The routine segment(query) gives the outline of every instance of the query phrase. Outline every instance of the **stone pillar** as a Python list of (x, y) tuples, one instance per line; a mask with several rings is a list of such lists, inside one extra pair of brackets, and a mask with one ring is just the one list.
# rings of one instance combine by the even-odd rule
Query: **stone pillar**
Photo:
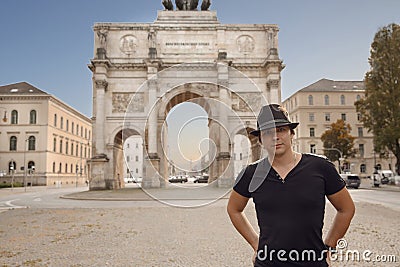
[(89, 190), (97, 190), (112, 189), (112, 185), (113, 181), (108, 179), (107, 180), (105, 169), (109, 161), (109, 160), (105, 155), (103, 156), (94, 157), (89, 161), (91, 172), (89, 183)]
[(149, 110), (148, 125), (148, 137), (147, 139), (148, 143), (148, 147), (147, 156), (145, 160), (144, 172), (142, 183), (142, 187), (146, 188), (155, 187), (159, 187), (162, 185), (161, 180), (163, 180), (159, 173), (160, 171), (160, 160), (157, 149), (158, 147), (158, 134), (157, 136), (158, 128), (158, 110), (157, 106), (153, 106), (157, 103), (157, 86), (158, 88), (157, 80), (154, 76), (158, 71), (159, 62), (157, 60), (147, 61), (148, 71), (148, 86), (149, 106), (153, 110)]
[(105, 117), (105, 101), (104, 96), (105, 98), (105, 93), (108, 84), (106, 80), (97, 80), (95, 81), (96, 89), (96, 124), (95, 122), (96, 141), (95, 139), (96, 149), (95, 154), (99, 155), (100, 154), (104, 154), (105, 152), (105, 139), (104, 135)]
[(219, 152), (216, 159), (218, 166), (218, 187), (229, 187), (233, 185), (234, 179), (234, 165), (232, 160), (231, 162), (230, 145), (230, 130), (229, 123), (228, 112), (231, 108), (231, 98), (228, 90), (229, 82), (228, 65), (224, 64), (218, 64), (218, 74), (219, 94), (219, 99), (221, 103), (219, 109), (219, 121), (220, 125), (219, 130)]

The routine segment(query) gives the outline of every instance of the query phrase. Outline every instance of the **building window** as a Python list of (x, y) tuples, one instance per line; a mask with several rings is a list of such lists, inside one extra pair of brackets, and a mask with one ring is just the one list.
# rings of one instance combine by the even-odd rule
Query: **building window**
[(136, 168), (136, 174), (138, 174), (138, 168)]
[(37, 115), (36, 110), (31, 110), (30, 113), (30, 124), (36, 124), (37, 122)]
[(315, 118), (314, 113), (309, 113), (309, 121), (312, 122), (316, 119)]
[(53, 152), (56, 152), (56, 138), (54, 138), (53, 141)]
[(71, 131), (73, 135), (74, 133), (74, 122), (72, 122), (71, 127)]
[(11, 124), (18, 124), (18, 111), (14, 110), (12, 110), (11, 115)]
[(356, 101), (357, 101), (361, 100), (361, 96), (359, 95), (356, 96)]
[(80, 150), (80, 157), (84, 156), (83, 155), (83, 148), (81, 143)]
[(71, 143), (71, 155), (73, 155), (74, 151), (74, 145), (75, 144)]
[(360, 121), (362, 120), (362, 114), (361, 113), (357, 113), (357, 120)]
[(62, 153), (63, 147), (63, 141), (61, 140), (60, 139), (59, 152)]
[(88, 134), (88, 138), (90, 141), (91, 137), (91, 131), (89, 129)]
[(87, 158), (87, 148), (85, 146), (84, 151), (84, 157)]
[(76, 128), (76, 135), (79, 135), (79, 125), (77, 123)]
[(341, 119), (344, 121), (346, 121), (346, 114), (344, 113), (341, 114)]
[(127, 156), (126, 159), (127, 162), (131, 161), (130, 160), (130, 156)]
[(83, 126), (81, 126), (81, 137), (83, 137)]
[(60, 162), (59, 167), (58, 173), (61, 173), (62, 171), (62, 162), (61, 164)]
[(79, 151), (79, 147), (77, 143), (76, 145), (76, 156), (78, 156)]
[(358, 127), (358, 137), (363, 137), (363, 127)]
[(360, 156), (360, 157), (364, 157), (364, 144), (359, 144), (359, 148), (358, 148)]
[(16, 167), (16, 162), (14, 161), (10, 161), (8, 166), (8, 170), (10, 174), (13, 172), (15, 173)]
[(138, 143), (136, 143), (136, 148), (138, 148)]
[(309, 105), (313, 105), (313, 97), (314, 96), (310, 95), (308, 97), (308, 103)]
[(360, 167), (360, 173), (366, 173), (366, 165), (365, 164), (361, 164)]
[(68, 153), (69, 144), (67, 140), (66, 145), (65, 154), (69, 154)]
[(10, 151), (16, 151), (17, 149), (17, 137), (15, 136), (11, 136), (10, 139), (10, 148), (9, 146)]
[(310, 137), (315, 137), (315, 128), (310, 128)]
[(327, 95), (324, 96), (324, 101), (325, 105), (329, 105), (329, 96)]
[(56, 171), (55, 170), (56, 166), (55, 168), (55, 162), (53, 162), (52, 170), (54, 174)]
[(68, 173), (68, 164), (66, 162), (65, 167), (65, 173)]
[(70, 167), (70, 173), (73, 173), (73, 164), (71, 164)]
[(340, 101), (341, 105), (345, 105), (345, 96), (343, 95), (340, 96)]
[(63, 117), (61, 117), (60, 120), (60, 128), (63, 129)]
[(329, 122), (330, 120), (330, 113), (325, 113), (325, 121)]
[(85, 139), (87, 139), (87, 128), (85, 128)]
[(67, 118), (66, 123), (66, 131), (69, 131), (69, 121)]
[(135, 156), (135, 161), (138, 162), (139, 161), (139, 157), (137, 156)]
[(34, 151), (35, 149), (36, 138), (34, 136), (30, 136), (28, 140), (28, 150), (30, 151)]
[(57, 127), (57, 114), (54, 114), (54, 127)]
[(310, 153), (315, 154), (316, 154), (316, 145), (314, 144), (310, 144)]
[(243, 158), (243, 156), (241, 152), (239, 155), (239, 160), (242, 160)]
[(28, 164), (28, 169), (30, 172), (34, 171), (35, 167), (35, 163), (33, 161), (29, 161)]

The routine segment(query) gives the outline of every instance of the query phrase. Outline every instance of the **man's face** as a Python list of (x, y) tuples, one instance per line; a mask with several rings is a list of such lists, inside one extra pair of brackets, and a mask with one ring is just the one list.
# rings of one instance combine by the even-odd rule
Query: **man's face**
[(290, 150), (291, 149), (293, 134), (291, 134), (290, 127), (288, 126), (280, 126), (282, 127), (278, 127), (261, 131), (261, 139), (263, 146), (268, 152), (270, 154), (281, 155)]

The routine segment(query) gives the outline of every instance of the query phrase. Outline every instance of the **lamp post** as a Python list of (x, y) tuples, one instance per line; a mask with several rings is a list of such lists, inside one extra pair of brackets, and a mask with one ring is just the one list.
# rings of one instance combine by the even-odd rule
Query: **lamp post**
[(337, 151), (339, 153), (340, 157), (338, 160), (338, 164), (339, 174), (341, 173), (341, 168), (340, 161), (343, 160), (343, 155), (342, 151), (336, 148), (323, 148), (323, 150)]
[(11, 186), (11, 190), (13, 191), (14, 183), (14, 171), (15, 173), (14, 166), (14, 161), (12, 158), (11, 163), (10, 169), (12, 174)]
[(25, 139), (24, 146), (25, 146), (24, 149), (24, 163), (23, 167), (24, 173), (24, 190), (26, 193), (26, 184), (27, 180), (26, 182), (27, 176), (26, 159), (27, 141), (30, 139)]

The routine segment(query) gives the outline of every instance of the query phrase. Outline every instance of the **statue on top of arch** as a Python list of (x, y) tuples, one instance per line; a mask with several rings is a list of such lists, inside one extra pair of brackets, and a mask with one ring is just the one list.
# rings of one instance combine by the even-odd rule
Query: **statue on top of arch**
[[(197, 10), (199, 0), (175, 0), (175, 5), (176, 3), (177, 10)], [(162, 3), (166, 10), (173, 10), (173, 5), (171, 0), (162, 0)], [(204, 10), (202, 11), (208, 10), (211, 4), (211, 0), (204, 0), (202, 1), (201, 10)]]

